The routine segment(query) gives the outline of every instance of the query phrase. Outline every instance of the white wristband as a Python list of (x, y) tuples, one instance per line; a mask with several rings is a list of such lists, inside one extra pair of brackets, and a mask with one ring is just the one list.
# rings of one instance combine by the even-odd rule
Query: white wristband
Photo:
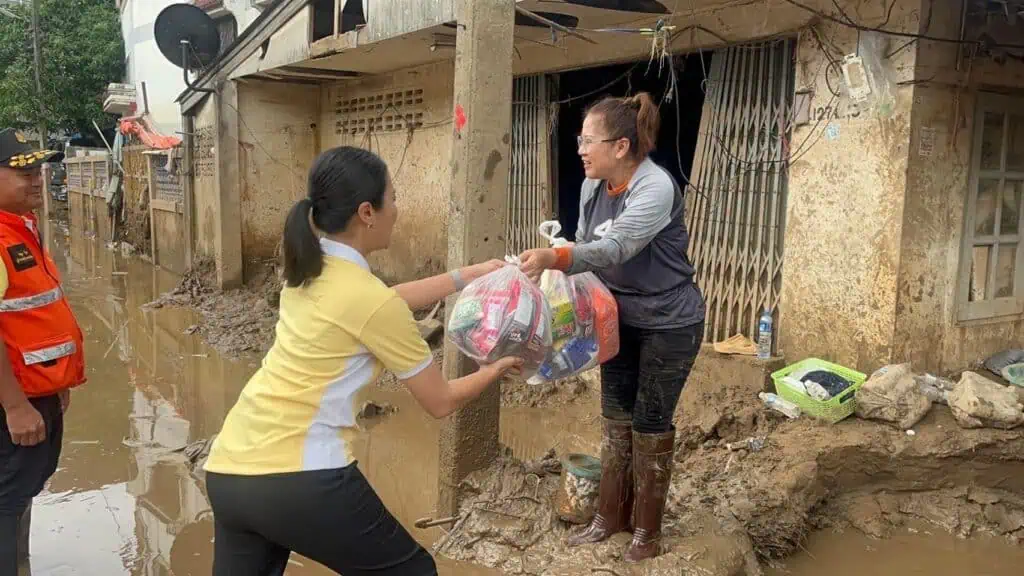
[(450, 272), (452, 278), (457, 292), (462, 290), (465, 288), (466, 284), (462, 278), (459, 270), (454, 270)]

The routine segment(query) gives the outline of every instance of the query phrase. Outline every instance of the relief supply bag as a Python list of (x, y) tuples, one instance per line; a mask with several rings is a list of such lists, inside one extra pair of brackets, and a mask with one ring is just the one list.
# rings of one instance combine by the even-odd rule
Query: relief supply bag
[[(567, 378), (588, 370), (616, 356), (619, 350), (618, 313), (616, 301), (605, 285), (591, 272), (568, 276), (561, 271), (548, 270), (541, 275), (540, 288), (551, 311), (551, 324), (552, 344), (550, 353), (536, 375), (529, 379), (527, 383), (534, 384)], [(556, 236), (561, 231), (558, 222), (546, 222), (540, 225), (539, 233), (554, 247), (568, 245), (565, 240)]]
[(550, 330), (551, 322), (550, 309), (540, 289), (515, 266), (505, 266), (470, 283), (460, 294), (449, 318), (447, 334), (450, 341), (464, 354), (481, 364), (492, 363), (504, 357), (514, 356), (524, 359), (522, 374), (528, 378), (534, 374), (550, 352), (552, 339)]

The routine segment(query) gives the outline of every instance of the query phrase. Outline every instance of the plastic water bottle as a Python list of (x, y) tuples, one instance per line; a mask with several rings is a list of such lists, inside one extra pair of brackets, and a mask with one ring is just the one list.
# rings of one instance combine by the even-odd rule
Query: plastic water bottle
[(773, 393), (767, 393), (763, 392), (758, 395), (765, 406), (771, 409), (783, 414), (791, 419), (796, 419), (800, 417), (801, 411), (798, 406), (780, 397)]
[(772, 335), (772, 328), (773, 322), (770, 310), (766, 306), (759, 320), (758, 329), (757, 358), (766, 360), (771, 357)]

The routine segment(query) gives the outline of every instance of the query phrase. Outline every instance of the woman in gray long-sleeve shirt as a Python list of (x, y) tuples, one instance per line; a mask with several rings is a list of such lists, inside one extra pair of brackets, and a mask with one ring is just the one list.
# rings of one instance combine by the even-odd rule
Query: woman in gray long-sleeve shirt
[(602, 410), (603, 414), (602, 471), (598, 512), (588, 528), (570, 538), (570, 545), (598, 542), (633, 526), (633, 540), (625, 556), (627, 561), (637, 561), (658, 555), (662, 520), (673, 463), (675, 429), (672, 423), (674, 410), (703, 340), (705, 309), (704, 299), (694, 282), (694, 270), (687, 256), (688, 235), (684, 225), (682, 192), (670, 173), (648, 158), (658, 137), (659, 113), (649, 94), (642, 93), (630, 98), (606, 98), (589, 109), (577, 142), (587, 178), (583, 183), (576, 243), (566, 247), (526, 251), (521, 257), (523, 271), (535, 279), (545, 269), (559, 269), (571, 274), (594, 270), (617, 299), (620, 319), (620, 354), (602, 366)]

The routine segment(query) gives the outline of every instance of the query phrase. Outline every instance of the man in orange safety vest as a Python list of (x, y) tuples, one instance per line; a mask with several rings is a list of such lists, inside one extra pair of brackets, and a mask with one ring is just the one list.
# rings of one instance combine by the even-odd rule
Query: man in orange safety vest
[(42, 207), (42, 165), (58, 156), (57, 152), (35, 149), (19, 131), (0, 129), (0, 307), (0, 339), (5, 353), (0, 354), (0, 574), (17, 574), (19, 563), (28, 556), (27, 539), (19, 538), (19, 524), (27, 526), (32, 501), (56, 469), (61, 450), (64, 412), (70, 403), (70, 389), (85, 382), (82, 332), (63, 293), (57, 268), (47, 252), (33, 211)]

